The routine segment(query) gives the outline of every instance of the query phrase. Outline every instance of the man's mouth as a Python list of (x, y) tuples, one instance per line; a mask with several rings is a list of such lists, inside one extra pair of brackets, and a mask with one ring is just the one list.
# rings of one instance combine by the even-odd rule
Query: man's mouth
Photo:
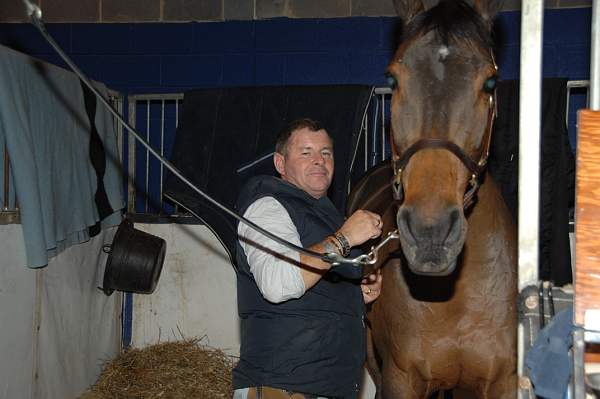
[(328, 175), (327, 174), (327, 171), (323, 170), (315, 170), (317, 171), (313, 171), (309, 172), (309, 175), (324, 176)]

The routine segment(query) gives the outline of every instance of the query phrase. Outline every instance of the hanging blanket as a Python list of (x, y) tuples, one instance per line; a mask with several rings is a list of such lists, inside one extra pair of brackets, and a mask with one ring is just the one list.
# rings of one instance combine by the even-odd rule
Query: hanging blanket
[[(171, 159), (174, 165), (197, 186), (229, 207), (233, 207), (240, 189), (248, 178), (258, 174), (275, 174), (272, 158), (277, 134), (286, 124), (297, 118), (308, 117), (322, 122), (334, 141), (336, 167), (332, 185), (329, 191), (329, 196), (340, 211), (345, 208), (351, 158), (356, 146), (364, 113), (370, 98), (372, 88), (368, 86), (303, 86), (299, 87), (263, 87), (195, 90), (185, 93), (182, 111)], [(234, 219), (225, 215), (172, 175), (169, 175), (165, 187), (166, 195), (197, 213), (216, 234), (231, 254), (233, 250), (236, 237)]]
[[(42, 267), (48, 263), (48, 259), (71, 245), (86, 241), (103, 226), (117, 225), (121, 218), (120, 210), (123, 206), (119, 160), (112, 118), (88, 89), (84, 89), (78, 78), (74, 74), (55, 66), (41, 62), (0, 45), (0, 137), (0, 142), (5, 141), (7, 149), (22, 221), (28, 267)], [(102, 85), (97, 86), (106, 96), (106, 88)]]
[[(559, 78), (548, 78), (543, 80), (542, 91), (542, 100), (540, 209), (540, 235), (539, 240), (540, 262), (539, 276), (543, 280), (552, 280), (558, 287), (572, 282), (569, 240), (569, 207), (573, 207), (575, 179), (575, 160), (569, 145), (565, 117), (567, 93), (567, 80)], [(508, 206), (516, 220), (518, 211), (518, 168), (519, 150), (518, 146), (519, 136), (519, 81), (502, 81), (498, 88), (498, 117), (495, 122), (490, 157), (489, 170), (499, 184)]]

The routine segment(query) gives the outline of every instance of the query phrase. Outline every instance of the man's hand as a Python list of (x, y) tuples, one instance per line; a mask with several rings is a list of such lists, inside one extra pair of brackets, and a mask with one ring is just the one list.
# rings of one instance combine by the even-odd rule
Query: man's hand
[(378, 214), (368, 211), (359, 209), (348, 218), (339, 230), (339, 231), (348, 241), (350, 247), (353, 247), (362, 244), (368, 240), (376, 238), (381, 235), (383, 226), (381, 218)]
[(363, 298), (365, 303), (366, 304), (370, 303), (377, 299), (381, 293), (382, 282), (382, 278), (381, 269), (377, 269), (377, 270), (363, 278), (361, 282), (361, 289), (363, 294)]

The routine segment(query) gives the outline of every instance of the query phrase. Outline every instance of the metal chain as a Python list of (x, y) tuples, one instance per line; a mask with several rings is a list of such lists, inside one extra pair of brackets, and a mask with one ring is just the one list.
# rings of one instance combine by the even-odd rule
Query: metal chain
[(345, 258), (340, 255), (336, 253), (326, 253), (325, 255), (326, 261), (333, 265), (348, 264), (352, 264), (356, 266), (374, 265), (378, 260), (378, 254), (381, 248), (385, 246), (388, 242), (394, 239), (400, 239), (400, 236), (398, 230), (395, 230), (388, 233), (386, 237), (382, 239), (378, 245), (371, 247), (371, 251), (369, 253), (360, 255), (354, 258)]

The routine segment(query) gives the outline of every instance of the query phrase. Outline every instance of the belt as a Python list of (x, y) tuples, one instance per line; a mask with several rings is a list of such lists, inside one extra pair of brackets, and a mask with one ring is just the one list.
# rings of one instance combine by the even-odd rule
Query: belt
[(325, 397), (317, 395), (293, 392), (284, 389), (262, 386), (260, 387), (253, 387), (249, 388), (248, 393), (247, 399), (321, 399)]

